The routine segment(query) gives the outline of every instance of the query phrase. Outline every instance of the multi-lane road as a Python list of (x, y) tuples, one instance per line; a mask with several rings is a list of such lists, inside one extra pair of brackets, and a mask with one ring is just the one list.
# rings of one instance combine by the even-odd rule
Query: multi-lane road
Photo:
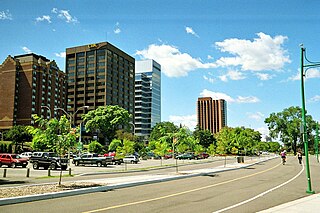
[[(275, 159), (255, 165), (245, 169), (241, 169), (209, 175), (147, 185), (109, 191), (55, 199), (3, 206), (0, 207), (0, 212), (112, 212), (194, 212), (257, 212), (287, 202), (306, 196), (307, 183), (306, 178), (305, 171), (296, 158), (290, 156), (286, 165), (280, 164), (280, 159)], [(313, 188), (316, 192), (320, 192), (320, 176), (319, 165), (312, 155), (310, 159), (312, 184)], [(212, 167), (211, 163), (194, 166), (197, 167)], [(158, 173), (165, 172), (165, 170), (153, 171)]]

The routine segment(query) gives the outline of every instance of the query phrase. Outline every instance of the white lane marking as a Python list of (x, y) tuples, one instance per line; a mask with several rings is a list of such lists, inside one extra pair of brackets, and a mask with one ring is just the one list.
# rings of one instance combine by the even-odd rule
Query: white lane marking
[(268, 193), (273, 191), (289, 183), (298, 177), (304, 170), (304, 164), (302, 164), (302, 168), (300, 172), (295, 176), (289, 180), (275, 187), (268, 190), (257, 195), (256, 196), (244, 201), (231, 206), (225, 208), (214, 212), (212, 213), (218, 213), (229, 210), (233, 208), (235, 208), (241, 205), (245, 204), (254, 200), (267, 194)]

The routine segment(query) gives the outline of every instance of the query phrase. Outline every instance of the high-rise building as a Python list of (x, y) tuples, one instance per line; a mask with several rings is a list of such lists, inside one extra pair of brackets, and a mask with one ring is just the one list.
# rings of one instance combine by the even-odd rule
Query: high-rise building
[(146, 60), (142, 61), (137, 61), (135, 65), (136, 76), (135, 77), (135, 135), (140, 136), (150, 136), (151, 131), (154, 126), (161, 121), (161, 67), (158, 63), (153, 60)]
[(213, 100), (211, 97), (201, 97), (203, 98), (198, 98), (197, 105), (197, 118), (200, 129), (205, 130), (210, 130), (211, 133), (214, 134), (220, 131), (220, 129), (227, 125), (227, 106), (226, 101), (222, 99), (217, 100)]
[(68, 90), (67, 94), (68, 104), (68, 113), (74, 117), (73, 123), (77, 125), (82, 121), (81, 116), (84, 112), (84, 106), (88, 106), (89, 110), (93, 110), (100, 106), (113, 105), (117, 105), (127, 110), (132, 116), (134, 122), (134, 87), (135, 65), (135, 59), (111, 44), (107, 42), (98, 43), (68, 48), (66, 50), (66, 71), (68, 79)]
[(55, 61), (51, 61), (43, 56), (31, 53), (17, 56), (8, 56), (0, 66), (0, 129), (8, 129), (15, 125), (30, 125), (33, 123), (32, 118), (32, 114), (37, 114), (47, 118), (53, 117), (55, 112), (54, 108), (59, 108), (66, 109), (66, 75), (58, 67)]

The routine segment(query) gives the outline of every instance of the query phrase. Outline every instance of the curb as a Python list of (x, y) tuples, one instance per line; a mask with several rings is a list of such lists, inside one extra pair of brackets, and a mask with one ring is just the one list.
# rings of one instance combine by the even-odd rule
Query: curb
[(181, 176), (176, 176), (170, 177), (154, 180), (147, 180), (130, 183), (123, 183), (107, 186), (102, 186), (87, 188), (78, 189), (65, 191), (33, 195), (16, 197), (4, 198), (0, 198), (0, 206), (12, 204), (22, 203), (49, 199), (65, 197), (97, 192), (108, 191), (116, 189), (126, 188), (144, 185), (156, 183), (182, 179), (194, 177), (201, 176), (228, 171), (236, 170), (249, 167), (256, 164), (277, 158), (278, 157), (272, 157), (257, 162), (234, 168), (228, 168), (221, 170), (210, 172), (206, 172), (193, 174), (189, 174)]

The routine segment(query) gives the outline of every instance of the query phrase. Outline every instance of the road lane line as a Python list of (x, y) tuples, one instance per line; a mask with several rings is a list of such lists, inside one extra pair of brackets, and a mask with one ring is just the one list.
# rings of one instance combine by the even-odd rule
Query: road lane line
[(128, 203), (112, 206), (94, 210), (83, 212), (84, 213), (91, 213), (104, 211), (118, 208), (145, 203), (149, 202), (156, 201), (164, 199), (181, 195), (206, 189), (221, 185), (226, 184), (237, 181), (243, 179), (255, 176), (269, 171), (283, 164), (281, 163), (280, 163), (275, 166), (271, 168), (252, 174), (245, 176), (222, 182), (211, 185), (206, 186), (198, 188), (180, 192), (178, 193), (171, 194), (164, 196), (150, 199), (144, 200)]
[(304, 170), (304, 164), (302, 164), (302, 168), (300, 172), (292, 178), (285, 182), (275, 187), (268, 190), (257, 195), (256, 196), (249, 199), (236, 204), (225, 208), (217, 211), (212, 212), (214, 213), (218, 213), (232, 209), (252, 201), (265, 195), (268, 193), (273, 191), (291, 182), (297, 178), (297, 177), (301, 175), (301, 174)]

